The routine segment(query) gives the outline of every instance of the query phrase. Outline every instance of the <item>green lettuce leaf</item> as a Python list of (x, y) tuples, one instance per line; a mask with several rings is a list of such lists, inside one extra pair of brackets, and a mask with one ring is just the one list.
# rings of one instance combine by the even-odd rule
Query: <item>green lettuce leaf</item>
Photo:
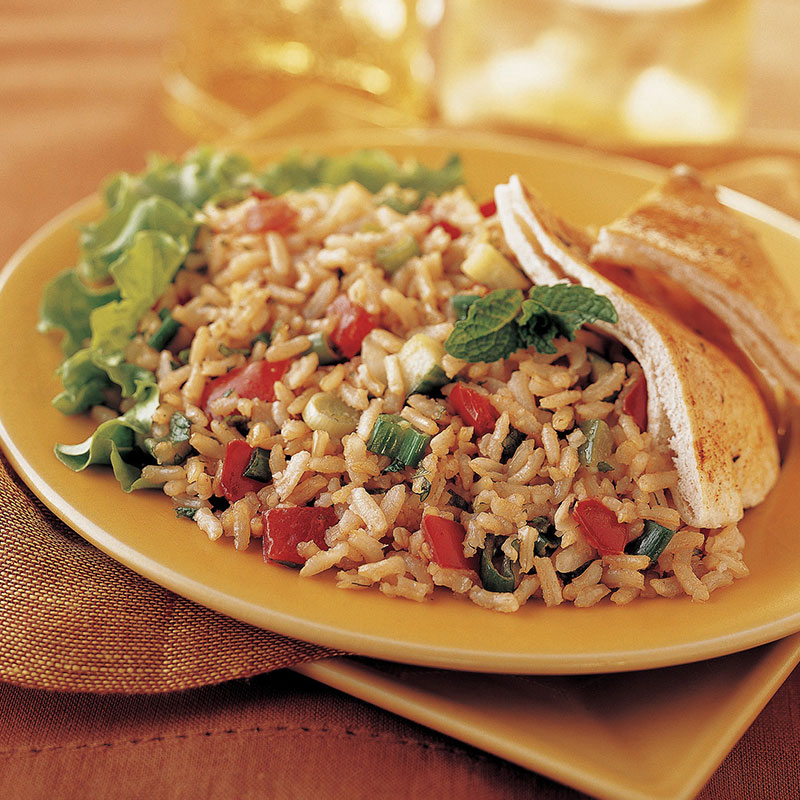
[(400, 164), (386, 152), (374, 149), (364, 149), (347, 155), (328, 157), (306, 155), (296, 152), (258, 174), (257, 180), (262, 189), (276, 195), (292, 190), (302, 191), (320, 185), (337, 186), (355, 180), (374, 194), (385, 186), (393, 182), (402, 188), (416, 189), (421, 195), (430, 193), (438, 195), (465, 182), (460, 158), (456, 155), (451, 155), (441, 168), (430, 168), (417, 161), (410, 161)]
[(64, 330), (64, 335), (61, 345), (63, 351), (67, 357), (76, 352), (91, 335), (89, 316), (93, 310), (108, 303), (119, 299), (120, 293), (116, 287), (95, 291), (89, 288), (78, 276), (75, 270), (69, 270), (62, 273), (45, 286), (40, 307), (38, 329), (41, 333), (53, 330)]
[(53, 405), (64, 414), (74, 414), (82, 412), (91, 407), (104, 402), (104, 391), (112, 384), (106, 371), (96, 365), (92, 358), (92, 349), (83, 348), (64, 360), (56, 372), (62, 383), (63, 389), (53, 400)]
[(139, 320), (166, 290), (183, 261), (189, 249), (188, 241), (183, 237), (175, 237), (161, 231), (143, 231), (136, 234), (129, 247), (112, 266), (110, 272), (120, 293), (120, 299), (93, 310), (90, 317), (90, 323), (92, 334), (91, 347), (100, 353), (107, 354), (123, 350), (130, 338), (135, 334)]
[(81, 471), (94, 464), (111, 465), (124, 491), (128, 492), (140, 488), (150, 488), (154, 485), (141, 479), (141, 470), (124, 457), (137, 451), (137, 434), (144, 435), (149, 431), (152, 418), (159, 404), (159, 391), (151, 372), (150, 379), (138, 382), (134, 396), (134, 405), (121, 416), (101, 423), (90, 437), (83, 442), (73, 445), (57, 444), (54, 449), (56, 457), (73, 471)]
[(100, 283), (107, 280), (113, 264), (131, 248), (138, 232), (151, 231), (192, 242), (197, 225), (191, 216), (173, 201), (157, 196), (152, 196), (130, 205), (129, 200), (99, 223), (84, 229), (81, 239), (83, 256), (78, 268), (80, 275), (89, 282)]

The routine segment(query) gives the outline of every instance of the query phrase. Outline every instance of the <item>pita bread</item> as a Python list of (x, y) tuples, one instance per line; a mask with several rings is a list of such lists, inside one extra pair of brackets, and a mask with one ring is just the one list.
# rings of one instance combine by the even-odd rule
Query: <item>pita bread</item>
[(683, 287), (727, 326), (734, 340), (762, 371), (800, 401), (800, 314), (752, 232), (748, 231), (734, 213), (719, 202), (714, 188), (703, 183), (698, 174), (686, 166), (673, 169), (663, 184), (647, 194), (628, 214), (601, 229), (589, 259), (597, 266), (613, 264), (656, 271)]
[(567, 280), (579, 282), (610, 298), (620, 317), (616, 325), (599, 323), (594, 326), (626, 345), (643, 369), (648, 387), (648, 428), (660, 446), (671, 449), (679, 479), (674, 501), (684, 520), (698, 527), (716, 528), (741, 518), (744, 508), (761, 502), (775, 483), (779, 466), (776, 438), (761, 397), (744, 373), (714, 346), (667, 315), (604, 277), (588, 263), (589, 253), (584, 234), (572, 235), (572, 229), (549, 211), (541, 201), (524, 188), (516, 176), (507, 185), (497, 186), (495, 193), (499, 216), (507, 241), (525, 272), (537, 284)]

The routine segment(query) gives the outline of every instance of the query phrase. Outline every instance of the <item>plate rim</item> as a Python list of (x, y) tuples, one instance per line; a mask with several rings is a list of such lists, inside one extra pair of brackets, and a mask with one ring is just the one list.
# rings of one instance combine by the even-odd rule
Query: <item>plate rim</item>
[[(40, 485), (36, 469), (12, 439), (4, 421), (0, 417), (0, 443), (11, 464), (32, 492), (60, 519), (103, 552), (140, 575), (199, 604), (252, 625), (345, 651), (411, 664), (468, 671), (559, 675), (642, 670), (699, 661), (762, 645), (800, 631), (800, 610), (756, 627), (656, 649), (631, 649), (566, 655), (498, 652), (467, 649), (432, 652), (427, 644), (365, 634), (273, 610), (206, 585), (141, 554), (100, 527), (48, 484)], [(497, 150), (499, 142), (520, 152), (583, 164), (599, 165), (604, 169), (653, 181), (666, 172), (666, 168), (623, 156), (612, 156), (559, 143), (485, 134), (460, 138), (455, 146), (448, 132), (439, 132), (432, 142), (430, 131), (424, 131), (424, 141), (413, 141), (420, 131), (365, 131), (357, 133), (379, 140), (374, 146), (445, 146)], [(0, 272), (0, 292), (33, 251), (64, 226), (94, 209), (101, 199), (95, 193), (66, 208), (35, 232), (12, 256)], [(800, 221), (736, 191), (725, 189), (733, 207), (800, 240)], [(304, 140), (321, 142), (317, 134), (264, 141), (266, 151), (276, 155), (289, 145), (302, 149)], [(345, 139), (339, 146), (352, 145), (353, 132), (340, 132)], [(237, 145), (247, 152), (253, 143), (241, 142)]]

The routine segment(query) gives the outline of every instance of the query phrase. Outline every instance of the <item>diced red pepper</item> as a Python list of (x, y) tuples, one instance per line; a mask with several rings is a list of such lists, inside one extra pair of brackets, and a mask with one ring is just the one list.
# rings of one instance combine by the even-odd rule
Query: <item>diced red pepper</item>
[(466, 425), (473, 427), (477, 435), (481, 436), (494, 430), (495, 424), (499, 417), (498, 413), (488, 397), (468, 387), (461, 383), (457, 383), (449, 395), (450, 404)]
[(273, 362), (262, 360), (233, 369), (225, 375), (208, 381), (201, 397), (200, 405), (206, 412), (210, 411), (209, 407), (212, 402), (230, 391), (236, 391), (241, 398), (257, 398), (267, 402), (275, 400), (274, 385), (282, 377), (289, 365), (289, 360)]
[(423, 534), (430, 547), (433, 561), (443, 568), (461, 569), (477, 571), (478, 557), (467, 558), (464, 554), (463, 543), (465, 535), (465, 529), (460, 523), (434, 515), (428, 515), (423, 518), (422, 525)]
[(305, 560), (297, 553), (297, 545), (303, 542), (314, 541), (320, 549), (328, 549), (324, 537), (326, 530), (339, 522), (333, 507), (282, 507), (270, 509), (262, 514), (263, 526), (262, 553), (265, 562), (279, 562), (284, 564), (302, 566)]
[(286, 233), (293, 229), (298, 215), (297, 211), (281, 198), (268, 197), (259, 201), (248, 209), (245, 215), (244, 224), (245, 231), (252, 233), (271, 231)]
[(447, 220), (442, 219), (433, 221), (429, 227), (428, 232), (432, 231), (435, 227), (441, 227), (449, 236), (453, 240), (458, 239), (462, 234), (462, 230), (458, 227)]
[(249, 463), (253, 450), (244, 440), (232, 440), (227, 445), (220, 480), (226, 498), (232, 503), (242, 498), (249, 492), (257, 492), (266, 485), (262, 482), (246, 477), (243, 474)]
[(643, 374), (634, 384), (623, 400), (623, 410), (633, 418), (641, 431), (645, 431), (647, 427), (647, 390), (646, 381)]
[(624, 548), (628, 541), (628, 525), (617, 521), (617, 515), (596, 498), (588, 498), (578, 502), (573, 510), (573, 514), (584, 536), (590, 545), (602, 555), (618, 554), (623, 552)]
[(274, 197), (274, 195), (268, 191), (262, 189), (254, 188), (250, 190), (250, 195), (257, 198), (261, 200), (265, 200), (270, 199)]
[(331, 309), (336, 322), (330, 337), (332, 343), (343, 357), (350, 359), (360, 352), (362, 342), (366, 335), (377, 326), (377, 319), (360, 306), (353, 304), (346, 295), (340, 295), (332, 302)]
[(479, 210), (482, 216), (486, 218), (493, 216), (497, 213), (497, 209), (495, 201), (491, 200), (484, 203), (479, 206)]

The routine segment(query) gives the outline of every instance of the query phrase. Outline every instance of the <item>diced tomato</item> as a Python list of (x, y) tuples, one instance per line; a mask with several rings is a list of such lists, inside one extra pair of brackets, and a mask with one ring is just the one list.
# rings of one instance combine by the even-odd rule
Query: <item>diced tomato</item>
[(440, 227), (449, 235), (452, 240), (458, 239), (462, 235), (462, 231), (460, 228), (446, 220), (442, 219), (443, 220), (434, 220), (428, 229), (428, 233), (437, 227)]
[(467, 558), (463, 551), (463, 542), (465, 535), (465, 528), (458, 522), (433, 515), (428, 515), (423, 518), (422, 525), (422, 532), (431, 549), (433, 560), (440, 566), (446, 568), (471, 570), (476, 571), (478, 562), (477, 557)]
[(617, 554), (622, 553), (628, 541), (628, 528), (626, 524), (618, 522), (615, 513), (609, 509), (597, 498), (588, 498), (578, 502), (573, 510), (573, 514), (584, 536), (590, 545), (602, 555)]
[(274, 197), (270, 192), (262, 189), (254, 188), (250, 190), (250, 195), (257, 198), (261, 200), (265, 200), (270, 199)]
[(377, 319), (365, 311), (362, 307), (352, 303), (346, 295), (340, 295), (332, 302), (331, 309), (336, 321), (335, 327), (329, 339), (344, 358), (351, 359), (360, 352), (362, 342), (366, 335), (377, 326)]
[(484, 203), (479, 206), (479, 210), (484, 219), (495, 215), (497, 211), (496, 202), (493, 200)]
[(257, 492), (266, 484), (250, 478), (244, 477), (243, 473), (249, 462), (254, 449), (243, 440), (233, 440), (227, 443), (220, 480), (225, 496), (232, 503), (242, 498), (249, 492)]
[(645, 431), (647, 427), (647, 390), (646, 381), (643, 374), (634, 384), (623, 400), (623, 410), (632, 417), (641, 431)]
[(271, 362), (262, 360), (233, 369), (225, 375), (208, 381), (202, 394), (200, 405), (208, 413), (210, 404), (230, 391), (236, 391), (241, 398), (256, 398), (269, 402), (274, 400), (274, 384), (282, 377), (289, 365), (289, 360)]
[(494, 430), (495, 424), (499, 416), (495, 408), (487, 396), (467, 387), (461, 383), (457, 383), (449, 395), (449, 401), (454, 410), (466, 425), (472, 426), (477, 434), (481, 436)]
[(264, 199), (259, 199), (258, 203), (250, 207), (245, 214), (244, 225), (245, 232), (253, 233), (272, 231), (286, 233), (293, 229), (298, 213), (282, 198), (268, 197)]
[(303, 566), (304, 560), (297, 552), (297, 545), (302, 542), (314, 541), (320, 549), (328, 549), (324, 537), (325, 531), (339, 521), (333, 507), (282, 507), (270, 509), (262, 514), (263, 526), (262, 553), (265, 562), (278, 562), (290, 565)]

